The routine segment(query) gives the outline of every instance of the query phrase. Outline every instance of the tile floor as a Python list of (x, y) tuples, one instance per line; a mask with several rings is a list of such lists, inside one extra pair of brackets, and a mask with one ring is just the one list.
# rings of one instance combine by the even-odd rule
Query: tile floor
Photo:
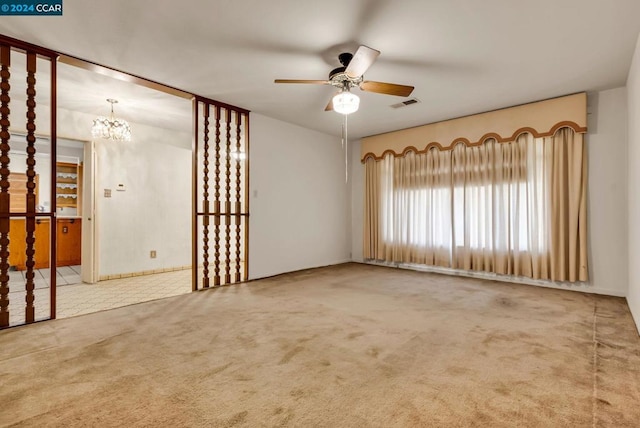
[(82, 283), (58, 288), (57, 307), (57, 318), (63, 318), (110, 309), (153, 300), (174, 296), (191, 292), (191, 270), (177, 271), (104, 281), (93, 284)]
[[(81, 266), (77, 265), (75, 266), (67, 266), (56, 268), (56, 284), (59, 286), (73, 284), (82, 283), (80, 273)], [(20, 289), (24, 290), (24, 286), (26, 282), (25, 277), (25, 271), (9, 271), (10, 281), (9, 285), (11, 290)], [(50, 272), (50, 268), (45, 269), (36, 269), (34, 281), (36, 290), (37, 288), (49, 288)]]
[[(93, 284), (88, 284), (80, 282), (73, 284), (66, 283), (62, 284), (58, 276), (57, 299), (57, 319), (65, 318), (114, 308), (191, 292), (191, 269), (171, 272), (104, 281)], [(13, 291), (9, 292), (10, 306), (10, 326), (23, 324), (25, 319), (25, 304), (24, 282), (18, 282), (20, 272), (12, 272), (13, 278)], [(47, 279), (36, 277), (35, 302), (36, 311), (36, 320), (48, 319), (50, 310), (50, 290)], [(21, 289), (15, 289), (18, 284), (22, 285)]]
[[(26, 282), (25, 275), (26, 271), (19, 271), (9, 271), (9, 279), (10, 323), (12, 325), (23, 324), (25, 319), (24, 308), (26, 304), (25, 299), (25, 288)], [(50, 289), (49, 287), (50, 279), (50, 268), (44, 269), (36, 269), (34, 278), (36, 310), (36, 319), (47, 319), (49, 315)], [(81, 283), (80, 269), (80, 265), (60, 267), (56, 269), (56, 283), (59, 287), (68, 285)]]
[[(66, 268), (58, 268), (57, 275), (57, 319), (96, 312), (153, 300), (184, 294), (191, 292), (191, 269), (102, 281), (95, 284), (81, 283), (80, 278), (80, 266), (73, 266)], [(24, 324), (25, 312), (24, 272), (14, 271), (10, 273), (10, 325), (14, 326)], [(35, 320), (44, 320), (49, 319), (50, 313), (49, 269), (43, 269), (36, 272), (34, 299), (36, 311)], [(232, 277), (236, 269), (231, 268)], [(203, 287), (200, 279), (199, 288)]]

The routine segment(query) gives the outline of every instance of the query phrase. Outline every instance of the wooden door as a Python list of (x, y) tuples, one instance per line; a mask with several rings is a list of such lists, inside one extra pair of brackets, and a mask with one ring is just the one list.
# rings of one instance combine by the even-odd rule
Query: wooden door
[[(27, 174), (18, 172), (10, 172), (8, 177), (9, 185), (8, 192), (10, 196), (10, 212), (15, 213), (26, 212), (27, 206)], [(35, 179), (35, 187), (34, 192), (36, 200), (36, 205), (38, 205), (39, 174), (36, 174)]]
[(58, 267), (63, 266), (67, 266), (80, 265), (81, 261), (81, 219), (58, 219), (57, 224), (57, 260), (56, 264)]
[[(9, 265), (13, 268), (20, 271), (26, 270), (26, 246), (25, 244), (27, 232), (25, 219), (11, 219), (11, 224), (9, 236)], [(50, 267), (49, 258), (50, 234), (50, 223), (49, 219), (37, 219), (36, 222), (34, 235), (35, 239), (34, 248), (35, 252), (34, 257), (34, 269), (45, 269)]]
[[(9, 241), (9, 266), (19, 270), (26, 270), (26, 220), (23, 218), (13, 218), (10, 220)], [(34, 236), (35, 240), (34, 247), (35, 251), (34, 258), (35, 263), (34, 269), (49, 268), (49, 239), (50, 235), (49, 228), (50, 224), (48, 219), (36, 220)], [(27, 207), (27, 177), (26, 173), (12, 172), (8, 176), (9, 182), (10, 208), (10, 213), (21, 213), (26, 211)], [(36, 174), (34, 192), (37, 206), (38, 204), (39, 174)]]

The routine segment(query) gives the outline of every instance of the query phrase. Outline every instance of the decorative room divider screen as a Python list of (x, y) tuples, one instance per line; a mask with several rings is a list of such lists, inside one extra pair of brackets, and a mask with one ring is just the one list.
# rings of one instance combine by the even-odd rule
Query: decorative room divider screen
[[(42, 319), (55, 318), (56, 281), (55, 262), (49, 272), (48, 284), (44, 278), (37, 280), (35, 268), (51, 267), (50, 262), (56, 260), (56, 236), (55, 217), (56, 207), (55, 186), (48, 185), (50, 205), (38, 205), (38, 198), (46, 195), (39, 194), (36, 163), (47, 163), (46, 157), (36, 157), (36, 153), (43, 151), (49, 154), (50, 183), (55, 183), (56, 171), (51, 166), (56, 156), (56, 53), (48, 50), (3, 37), (0, 41), (0, 329), (16, 324), (29, 323)], [(11, 259), (16, 257), (24, 260), (24, 277), (18, 272), (10, 272)], [(12, 133), (26, 136), (26, 144), (21, 142), (14, 144), (11, 138)], [(36, 133), (49, 135), (49, 139), (36, 141)], [(20, 183), (11, 177), (26, 176), (26, 183)], [(42, 73), (45, 79), (39, 81), (36, 89), (37, 78)], [(10, 302), (14, 308), (14, 316), (10, 316)], [(23, 301), (13, 299), (24, 295)], [(20, 315), (21, 308), (24, 312), (24, 319)], [(10, 299), (10, 291), (15, 291)]]
[[(198, 236), (200, 245), (193, 248), (193, 266), (199, 269), (193, 269), (192, 290), (246, 281), (248, 274), (248, 254), (247, 247), (249, 206), (248, 195), (248, 148), (249, 111), (200, 97), (194, 99), (194, 120), (195, 146), (193, 151), (194, 157), (194, 217), (198, 220), (193, 222), (193, 236)], [(210, 243), (214, 244), (211, 252)]]
[[(4, 36), (0, 34), (0, 329), (15, 325), (56, 318), (56, 174), (55, 166), (57, 143), (56, 63), (60, 62), (192, 100), (194, 125), (192, 155), (193, 208), (192, 213), (192, 291), (241, 282), (248, 279), (249, 157), (249, 111), (192, 94), (169, 86)], [(39, 205), (38, 183), (35, 165), (47, 161), (35, 154), (44, 148), (49, 155), (49, 180), (48, 190), (49, 205)], [(26, 269), (24, 274), (10, 270), (12, 254), (22, 255)], [(35, 269), (49, 267), (49, 279), (36, 279)], [(11, 134), (25, 136), (26, 143), (19, 147), (12, 143)], [(21, 187), (15, 184), (17, 175), (26, 176), (26, 182)], [(46, 78), (39, 81), (36, 92), (36, 71)], [(11, 160), (16, 156), (23, 165)], [(24, 308), (24, 317), (17, 316)]]

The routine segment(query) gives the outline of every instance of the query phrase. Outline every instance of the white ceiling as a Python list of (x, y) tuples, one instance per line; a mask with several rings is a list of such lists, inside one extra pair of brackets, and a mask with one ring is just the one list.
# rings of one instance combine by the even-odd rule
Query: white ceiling
[(187, 132), (191, 132), (193, 128), (191, 101), (168, 94), (65, 64), (58, 64), (58, 105), (67, 109), (96, 115), (109, 116), (111, 105), (106, 100), (110, 98), (119, 101), (114, 106), (115, 116), (132, 122), (141, 123), (161, 128)]
[[(65, 64), (59, 62), (57, 71), (58, 81), (57, 89), (58, 93), (57, 98), (58, 106), (70, 110), (86, 113), (94, 116), (109, 116), (111, 106), (106, 100), (110, 98), (118, 100), (114, 107), (115, 116), (132, 122), (184, 132), (191, 132), (193, 127), (191, 101), (168, 94)], [(11, 62), (12, 69), (11, 80), (11, 97), (13, 101), (22, 102), (26, 99), (26, 56), (20, 52), (12, 54)], [(36, 99), (39, 104), (50, 105), (50, 66), (48, 60), (38, 59), (36, 78)], [(67, 130), (59, 124), (58, 132), (63, 135)], [(86, 122), (87, 131), (91, 125), (91, 119)]]
[[(0, 33), (134, 74), (305, 127), (336, 135), (340, 133), (341, 116), (323, 110), (333, 91), (329, 86), (275, 85), (274, 78), (326, 79), (329, 71), (338, 66), (337, 55), (343, 51), (354, 51), (360, 43), (381, 50), (381, 56), (366, 74), (365, 79), (413, 85), (420, 104), (396, 110), (389, 107), (403, 98), (361, 92), (361, 109), (349, 118), (350, 137), (359, 137), (581, 91), (595, 91), (624, 85), (640, 28), (640, 1), (636, 0), (340, 0), (307, 1), (297, 0), (182, 0), (111, 0), (107, 1), (65, 0), (63, 17), (2, 17)], [(107, 87), (100, 77), (64, 75), (60, 76), (75, 85), (60, 84), (60, 106), (105, 114), (107, 97), (120, 97), (119, 116), (140, 114), (140, 121), (159, 116), (153, 110), (163, 108), (168, 121), (184, 121), (189, 116), (183, 100), (177, 103), (146, 90), (132, 93), (107, 94)], [(142, 100), (148, 94), (152, 101)]]

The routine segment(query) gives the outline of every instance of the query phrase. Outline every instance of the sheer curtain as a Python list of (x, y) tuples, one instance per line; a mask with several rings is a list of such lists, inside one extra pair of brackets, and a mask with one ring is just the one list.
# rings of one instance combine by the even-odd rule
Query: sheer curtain
[(379, 161), (369, 158), (365, 163), (366, 175), (364, 250), (365, 258), (385, 261), (414, 263), (570, 282), (587, 280), (586, 245), (586, 156), (582, 134), (578, 134), (569, 128), (562, 128), (551, 137), (535, 138), (530, 134), (521, 134), (514, 142), (500, 143), (493, 139), (486, 140), (480, 145), (469, 147), (461, 142), (448, 150), (433, 148), (421, 154), (410, 152), (401, 158), (389, 154)]

